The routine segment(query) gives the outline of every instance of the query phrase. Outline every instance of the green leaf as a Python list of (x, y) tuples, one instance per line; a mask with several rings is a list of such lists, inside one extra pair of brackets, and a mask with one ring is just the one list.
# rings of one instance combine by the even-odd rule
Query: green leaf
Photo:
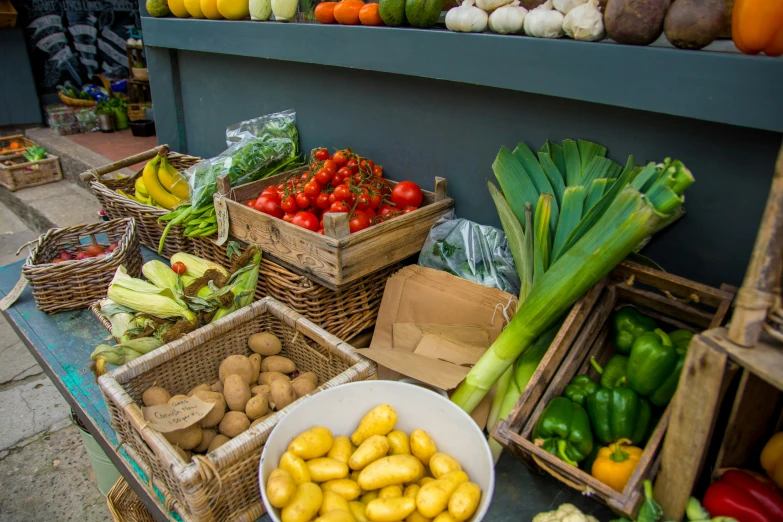
[(549, 231), (550, 215), (552, 208), (551, 204), (554, 196), (547, 194), (541, 194), (535, 213), (534, 220), (534, 273), (534, 286), (549, 268), (550, 262), (551, 240)]
[(540, 164), (550, 183), (550, 184), (554, 190), (554, 194), (557, 200), (558, 205), (562, 206), (563, 202), (563, 194), (565, 190), (565, 185), (562, 173), (552, 159), (550, 154), (545, 152), (540, 152), (538, 156)]
[(582, 216), (583, 203), (585, 198), (585, 192), (584, 187), (579, 186), (565, 188), (564, 200), (553, 245), (552, 259), (557, 260), (562, 252), (562, 248), (579, 222)]
[[(525, 235), (523, 255), (524, 259), (530, 260), (534, 260), (534, 223), (532, 211), (532, 206), (529, 202), (525, 208), (525, 230), (531, 231)], [(520, 304), (524, 301), (530, 293), (532, 289), (534, 280), (534, 262), (529, 262), (524, 265), (521, 277), (521, 285), (519, 298)]]
[[(548, 177), (544, 172), (535, 155), (524, 142), (520, 142), (514, 150), (513, 155), (520, 163), (530, 178), (539, 194), (549, 194), (555, 197), (555, 191), (549, 181)], [(551, 201), (550, 226), (550, 233), (553, 235), (557, 225), (557, 221), (559, 214), (557, 199), (553, 198)]]
[(526, 257), (524, 249), (525, 235), (522, 225), (513, 213), (508, 203), (496, 186), (491, 182), (487, 182), (488, 189), (497, 209), (502, 225), (507, 237), (508, 244), (512, 254), (520, 279), (524, 278), (525, 269), (525, 265), (532, 262), (532, 258)]
[(607, 184), (607, 179), (603, 178), (593, 180), (589, 189), (587, 197), (584, 202), (583, 214), (586, 214), (602, 197), (605, 191)]
[(525, 217), (524, 211), (526, 203), (530, 203), (535, 207), (539, 198), (539, 194), (532, 181), (528, 176), (526, 171), (508, 148), (503, 146), (498, 153), (492, 167), (502, 191), (512, 210), (520, 223), (524, 223)]
[(579, 152), (577, 143), (572, 140), (563, 140), (563, 147), (565, 163), (566, 183), (567, 186), (574, 186), (581, 185), (582, 170)]
[(582, 174), (584, 174), (595, 157), (605, 157), (607, 152), (606, 148), (600, 145), (584, 140), (578, 140), (578, 148), (580, 156)]

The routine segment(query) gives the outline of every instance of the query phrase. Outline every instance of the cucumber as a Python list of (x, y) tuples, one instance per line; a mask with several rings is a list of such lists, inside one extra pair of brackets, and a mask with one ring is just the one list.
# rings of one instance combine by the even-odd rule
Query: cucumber
[(442, 0), (405, 0), (405, 14), (408, 21), (411, 26), (422, 28), (429, 28), (435, 25), (439, 19), (442, 8)]
[(405, 15), (405, 0), (379, 0), (379, 15), (383, 21), (388, 26), (396, 27), (404, 25), (406, 20)]

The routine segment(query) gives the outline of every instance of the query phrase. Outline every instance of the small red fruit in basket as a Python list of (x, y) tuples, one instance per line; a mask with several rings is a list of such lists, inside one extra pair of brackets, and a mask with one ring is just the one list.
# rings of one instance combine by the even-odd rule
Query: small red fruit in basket
[(391, 205), (387, 204), (382, 204), (378, 209), (378, 214), (381, 216), (386, 216), (398, 210), (397, 209), (397, 208)]
[(97, 244), (91, 244), (86, 248), (86, 252), (89, 256), (90, 257), (95, 257), (99, 255), (100, 254), (104, 253), (104, 249), (101, 245)]
[(286, 212), (283, 217), (282, 219), (287, 222), (292, 224), (293, 218), (295, 216), (295, 212)]
[(329, 208), (331, 204), (330, 201), (330, 195), (323, 192), (317, 195), (316, 202), (316, 206), (321, 209), (325, 209)]
[(296, 213), (292, 220), (293, 224), (312, 231), (317, 231), (319, 228), (319, 221), (317, 217), (311, 212), (305, 211), (301, 211)]
[(342, 201), (336, 201), (332, 203), (327, 212), (343, 212), (347, 213), (350, 209), (349, 205)]
[(332, 159), (328, 159), (324, 161), (322, 169), (326, 171), (331, 175), (332, 175), (337, 171), (337, 167), (335, 163)]
[(348, 159), (346, 153), (343, 151), (338, 151), (333, 155), (332, 159), (338, 169), (342, 167), (347, 163)]
[(249, 207), (250, 208), (254, 208), (256, 200), (254, 199), (252, 199), (245, 202), (245, 206)]
[(72, 254), (65, 250), (60, 253), (59, 257), (62, 261), (66, 261), (71, 260), (74, 258)]
[(421, 204), (423, 199), (422, 191), (416, 183), (409, 181), (402, 181), (395, 186), (391, 194), (391, 201), (399, 208), (404, 208), (410, 206), (418, 208)]
[(382, 177), (383, 175), (383, 167), (379, 165), (374, 165), (372, 168), (373, 175), (377, 177)]
[(349, 228), (351, 233), (354, 233), (369, 227), (371, 223), (370, 218), (364, 211), (360, 210), (355, 210), (349, 223)]
[(310, 197), (315, 197), (319, 195), (322, 189), (320, 184), (316, 180), (312, 180), (305, 184), (304, 189), (304, 194)]
[(281, 201), (280, 205), (283, 211), (287, 213), (293, 213), (298, 209), (295, 198), (293, 196), (289, 196)]
[(329, 154), (327, 149), (325, 148), (320, 148), (315, 152), (315, 156), (316, 160), (321, 161), (323, 161), (329, 158)]
[(80, 251), (76, 256), (76, 260), (80, 260), (87, 259), (91, 257), (87, 252), (83, 251)]
[(278, 201), (276, 196), (266, 195), (261, 195), (256, 201), (254, 208), (259, 211), (278, 218), (282, 218), (284, 213), (282, 208)]
[(175, 262), (172, 266), (172, 270), (179, 275), (181, 275), (185, 274), (187, 270), (187, 266), (182, 262)]
[(319, 185), (325, 186), (331, 181), (333, 173), (325, 168), (322, 168), (316, 172), (315, 176), (315, 180)]
[(109, 245), (106, 250), (107, 253), (110, 253), (114, 251), (118, 248), (118, 244), (119, 243), (115, 242)]
[(298, 193), (295, 197), (296, 203), (299, 209), (305, 209), (310, 206), (310, 201), (308, 196), (306, 194), (302, 193)]

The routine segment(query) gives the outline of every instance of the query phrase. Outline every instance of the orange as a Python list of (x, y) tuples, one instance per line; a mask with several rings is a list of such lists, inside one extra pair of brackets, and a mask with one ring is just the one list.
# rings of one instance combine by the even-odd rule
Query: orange
[(338, 23), (348, 25), (354, 25), (359, 24), (359, 13), (364, 4), (361, 0), (342, 0), (336, 4), (334, 8), (334, 18)]
[(359, 16), (360, 21), (364, 25), (376, 26), (385, 25), (379, 14), (379, 3), (371, 3), (365, 5), (360, 9)]
[(337, 3), (338, 2), (321, 2), (315, 7), (314, 14), (319, 23), (326, 24), (330, 24), (335, 22), (334, 9)]

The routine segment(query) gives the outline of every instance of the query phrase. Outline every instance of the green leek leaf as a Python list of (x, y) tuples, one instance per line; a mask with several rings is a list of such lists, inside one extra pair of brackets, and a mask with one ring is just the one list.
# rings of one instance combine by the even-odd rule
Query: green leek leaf
[(582, 217), (583, 204), (585, 199), (585, 189), (581, 186), (575, 186), (573, 187), (568, 187), (565, 191), (563, 204), (557, 230), (553, 244), (552, 259), (555, 260), (560, 256), (563, 247)]
[(527, 202), (535, 206), (540, 195), (525, 170), (509, 149), (504, 146), (500, 149), (492, 167), (502, 191), (519, 222), (524, 223), (525, 218), (524, 209)]
[(566, 185), (569, 186), (574, 186), (581, 185), (582, 169), (577, 143), (572, 140), (563, 140), (563, 148), (565, 161)]

